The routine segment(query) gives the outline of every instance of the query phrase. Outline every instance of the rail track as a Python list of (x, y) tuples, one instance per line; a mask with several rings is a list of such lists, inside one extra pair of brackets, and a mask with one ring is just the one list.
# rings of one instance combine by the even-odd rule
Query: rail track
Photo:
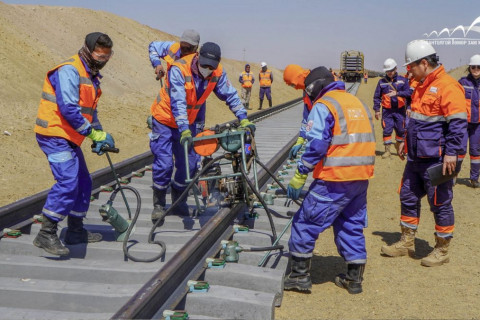
[[(103, 190), (115, 183), (109, 167), (92, 174), (95, 198), (91, 203), (85, 224), (88, 230), (102, 233), (105, 241), (84, 245), (69, 246), (70, 256), (66, 258), (51, 257), (31, 244), (40, 226), (34, 223), (34, 216), (40, 213), (48, 191), (46, 191), (0, 208), (0, 230), (7, 228), (22, 230), (22, 237), (10, 238), (2, 233), (0, 243), (0, 319), (154, 319), (165, 318), (170, 310), (185, 310), (191, 319), (274, 319), (274, 308), (282, 303), (283, 277), (287, 266), (286, 249), (273, 251), (266, 256), (264, 252), (248, 251), (253, 247), (263, 247), (272, 245), (272, 233), (269, 221), (260, 205), (256, 210), (256, 218), (242, 202), (230, 208), (212, 207), (201, 213), (188, 216), (168, 215), (165, 224), (156, 230), (155, 237), (166, 243), (167, 249), (163, 259), (150, 263), (133, 262), (124, 256), (120, 242), (116, 242), (111, 226), (102, 221), (98, 211), (111, 195)], [(248, 116), (257, 123), (256, 141), (259, 160), (279, 178), (287, 182), (294, 172), (295, 164), (286, 162), (289, 149), (295, 141), (301, 119), (302, 101), (298, 99)], [(148, 168), (153, 158), (148, 152), (115, 165), (115, 172), (141, 193), (141, 210), (134, 232), (129, 241), (130, 253), (140, 257), (151, 257), (160, 251), (157, 245), (147, 243), (148, 232), (152, 226), (150, 215), (152, 209), (151, 174)], [(277, 233), (286, 230), (279, 242), (287, 248), (290, 215), (299, 207), (283, 196), (264, 168), (257, 171), (260, 188), (265, 194)], [(238, 263), (222, 263), (211, 258), (219, 258), (233, 243), (238, 249)], [(128, 211), (121, 205), (121, 197), (116, 197), (117, 211), (124, 217)], [(136, 199), (127, 193), (127, 199), (132, 208), (136, 206)], [(359, 84), (346, 84), (349, 92), (355, 93)], [(194, 197), (190, 196), (188, 202), (191, 208), (195, 207)], [(65, 223), (60, 223), (61, 239), (63, 239)]]

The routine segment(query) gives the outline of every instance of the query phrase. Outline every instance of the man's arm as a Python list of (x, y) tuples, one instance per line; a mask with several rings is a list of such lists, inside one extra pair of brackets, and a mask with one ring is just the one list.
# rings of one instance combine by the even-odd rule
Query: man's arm
[(168, 52), (171, 46), (174, 42), (164, 41), (154, 41), (150, 43), (149, 48), (149, 55), (151, 63), (153, 68), (155, 68), (159, 65), (161, 65), (161, 59), (165, 59), (163, 58), (168, 55)]
[(169, 71), (168, 76), (171, 106), (172, 113), (174, 117), (176, 123), (180, 132), (189, 129), (189, 124), (187, 112), (187, 107), (185, 87), (185, 80), (179, 68), (175, 66), (172, 66)]
[(373, 100), (374, 104), (373, 108), (375, 112), (379, 112), (380, 111), (381, 101), (381, 95), (382, 95), (380, 83), (381, 83), (381, 80), (380, 80), (377, 85), (374, 95)]

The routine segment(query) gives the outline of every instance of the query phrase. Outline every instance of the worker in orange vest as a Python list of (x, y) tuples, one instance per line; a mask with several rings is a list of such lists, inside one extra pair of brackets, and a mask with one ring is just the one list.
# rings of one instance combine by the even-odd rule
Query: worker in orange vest
[(434, 186), (428, 172), (432, 168), (441, 166), (443, 175), (449, 174), (453, 176), (457, 170), (457, 156), (465, 152), (461, 142), (467, 133), (467, 113), (464, 89), (456, 80), (446, 73), (444, 66), (439, 63), (435, 48), (426, 40), (414, 40), (407, 44), (405, 56), (405, 65), (419, 83), (412, 95), (410, 120), (406, 129), (406, 141), (400, 143), (397, 147), (398, 154), (402, 160), (407, 156), (407, 163), (403, 174), (400, 192), (401, 211), (400, 224), (402, 233), (401, 240), (389, 246), (385, 244), (381, 249), (382, 254), (392, 257), (404, 256), (408, 255), (415, 256), (415, 236), (420, 221), (421, 205), (421, 199), (426, 195), (431, 209), (434, 214), (435, 226), (435, 248), (429, 255), (421, 260), (421, 265), (430, 267), (443, 265), (449, 261), (449, 245), (453, 236), (454, 226), (454, 212), (452, 204), (453, 196), (453, 180), (451, 179)]
[(254, 73), (250, 73), (250, 65), (246, 63), (245, 68), (245, 69), (241, 74), (239, 78), (239, 82), (240, 82), (242, 86), (241, 95), (242, 100), (246, 109), (249, 110), (249, 103), (251, 95), (251, 91), (253, 84), (255, 81), (253, 74)]
[(364, 83), (367, 84), (368, 77), (368, 73), (366, 71), (364, 74)]
[(260, 103), (259, 110), (263, 109), (262, 108), (263, 101), (265, 94), (267, 98), (269, 102), (269, 107), (273, 106), (272, 105), (271, 88), (271, 86), (273, 82), (273, 77), (272, 73), (267, 67), (267, 63), (265, 62), (261, 62), (261, 71), (259, 74), (259, 78), (260, 90), (259, 95)]
[(113, 54), (112, 41), (108, 35), (99, 32), (95, 32), (87, 35), (83, 46), (78, 53), (49, 71), (44, 81), (42, 96), (37, 115), (35, 129), (37, 142), (47, 157), (56, 182), (51, 189), (42, 210), (43, 217), (42, 226), (33, 243), (51, 254), (59, 256), (65, 256), (69, 255), (69, 249), (63, 246), (57, 235), (57, 223), (68, 217), (68, 228), (65, 234), (65, 243), (72, 245), (83, 243), (101, 241), (102, 235), (98, 233), (90, 233), (84, 228), (83, 221), (89, 207), (92, 188), (92, 181), (80, 146), (87, 136), (95, 143), (92, 152), (102, 155), (104, 146), (115, 147), (114, 140), (109, 133), (104, 132), (97, 116), (97, 103), (101, 95), (100, 82), (101, 76), (99, 72), (106, 64)]
[(356, 97), (345, 91), (345, 82), (335, 81), (328, 69), (324, 67), (312, 69), (305, 79), (304, 90), (313, 106), (308, 118), (306, 129), (307, 141), (306, 149), (298, 163), (294, 177), (289, 182), (287, 196), (293, 199), (298, 199), (309, 172), (313, 172), (314, 179), (300, 208), (293, 218), (289, 243), (289, 249), (291, 256), (291, 270), (283, 281), (285, 290), (310, 291), (312, 286), (310, 275), (311, 261), (316, 241), (320, 233), (332, 225), (338, 251), (347, 264), (347, 273), (335, 276), (335, 284), (353, 294), (361, 293), (363, 277), (367, 256), (363, 231), (367, 222), (367, 196), (368, 180), (373, 177), (375, 157), (375, 139), (372, 116), (368, 108)]

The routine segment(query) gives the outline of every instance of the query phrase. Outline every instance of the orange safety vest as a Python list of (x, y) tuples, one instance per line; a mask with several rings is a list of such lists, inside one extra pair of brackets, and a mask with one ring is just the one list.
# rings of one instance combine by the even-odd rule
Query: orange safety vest
[(92, 122), (94, 112), (102, 92), (100, 88), (95, 89), (88, 73), (80, 58), (77, 54), (49, 71), (46, 76), (44, 82), (42, 96), (39, 107), (34, 131), (39, 134), (47, 136), (53, 136), (65, 138), (79, 146), (81, 145), (85, 137), (76, 131), (61, 114), (57, 104), (55, 91), (48, 77), (56, 70), (65, 65), (71, 65), (75, 67), (80, 77), (79, 82), (79, 101), (77, 102), (81, 109), (82, 116), (90, 122)]
[[(191, 70), (192, 59), (198, 54), (194, 53), (183, 57), (170, 65), (169, 70), (173, 65), (179, 68), (185, 80), (185, 89), (186, 95), (187, 113), (189, 124), (192, 124), (195, 120), (199, 110), (216, 86), (220, 77), (223, 72), (223, 68), (221, 64), (212, 72), (207, 86), (201, 97), (197, 100), (195, 85)], [(151, 113), (156, 120), (163, 124), (173, 128), (178, 128), (171, 109), (169, 91), (170, 93), (169, 83), (167, 80), (165, 84), (161, 89), (156, 99), (151, 106)]]
[(323, 103), (334, 116), (335, 122), (333, 130), (333, 137), (326, 156), (316, 166), (313, 173), (313, 178), (329, 181), (348, 181), (365, 180), (373, 178), (375, 157), (375, 140), (373, 120), (369, 109), (359, 99), (343, 90), (333, 90), (328, 92), (314, 103)]
[(368, 74), (366, 72), (364, 75), (364, 79), (368, 79)]
[(259, 75), (259, 82), (261, 87), (270, 87), (272, 83), (271, 80), (271, 72), (268, 68), (265, 72), (260, 72)]
[(181, 48), (179, 42), (174, 42), (170, 47), (166, 56), (162, 58), (167, 62), (167, 68), (176, 61), (177, 57), (176, 55)]
[[(391, 107), (391, 97), (390, 97), (383, 93), (381, 101), (381, 106), (384, 108), (390, 109)], [(401, 108), (405, 106), (406, 104), (406, 99), (402, 97), (396, 95), (398, 103), (398, 108)], [(396, 91), (397, 89), (393, 86), (392, 82), (389, 82), (387, 81), (390, 87)]]
[(253, 75), (252, 73), (248, 73), (244, 71), (242, 73), (242, 78), (243, 84), (242, 82), (242, 87), (247, 88), (251, 88), (252, 86)]

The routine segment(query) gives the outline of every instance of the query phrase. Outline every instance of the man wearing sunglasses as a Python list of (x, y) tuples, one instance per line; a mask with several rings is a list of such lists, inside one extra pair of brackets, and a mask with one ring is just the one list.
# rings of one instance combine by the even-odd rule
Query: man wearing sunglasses
[(407, 163), (404, 170), (400, 192), (401, 211), (400, 224), (402, 233), (401, 240), (389, 246), (385, 245), (380, 249), (384, 255), (392, 257), (409, 255), (413, 256), (415, 252), (415, 235), (420, 221), (421, 199), (426, 195), (435, 220), (435, 236), (436, 244), (434, 250), (426, 257), (421, 260), (421, 265), (430, 267), (439, 266), (449, 261), (448, 247), (453, 236), (454, 226), (454, 213), (452, 205), (453, 193), (453, 179), (435, 186), (432, 185), (427, 169), (440, 164), (444, 175), (456, 173), (458, 155), (465, 153), (461, 143), (467, 132), (467, 114), (465, 97), (463, 88), (456, 80), (446, 73), (443, 65), (439, 64), (436, 52), (432, 45), (424, 40), (414, 40), (407, 44), (405, 56), (405, 65), (419, 83), (412, 95), (410, 119), (406, 131), (406, 141), (400, 143), (397, 147), (398, 154), (402, 160), (407, 156)]
[[(150, 147), (154, 157), (153, 169), (154, 209), (152, 213), (152, 220), (164, 219), (164, 209), (167, 189), (170, 185), (174, 165), (176, 169), (171, 187), (172, 203), (178, 200), (186, 187), (186, 169), (184, 147), (186, 143), (189, 149), (188, 153), (191, 177), (196, 169), (195, 153), (191, 147), (192, 141), (192, 133), (196, 131), (194, 125), (200, 109), (205, 108), (205, 102), (210, 93), (214, 92), (217, 97), (226, 103), (238, 119), (242, 127), (249, 127), (253, 133), (255, 126), (247, 118), (247, 113), (239, 97), (237, 92), (228, 79), (225, 71), (220, 63), (221, 57), (220, 47), (216, 43), (208, 42), (201, 47), (199, 54), (192, 54), (185, 56), (171, 64), (168, 69), (167, 80), (158, 97), (151, 106), (151, 112), (153, 116), (153, 124)], [(173, 211), (184, 215), (189, 215), (186, 199), (182, 199), (179, 206)], [(171, 159), (173, 154), (175, 160)]]
[(479, 180), (480, 164), (480, 116), (479, 112), (480, 86), (480, 55), (478, 54), (470, 58), (467, 77), (463, 77), (458, 81), (463, 87), (465, 91), (465, 97), (467, 102), (468, 124), (468, 134), (464, 137), (463, 144), (465, 154), (459, 155), (459, 159), (463, 160), (465, 156), (467, 148), (467, 141), (469, 145), (470, 163), (470, 186), (473, 188), (479, 188), (480, 186)]
[(42, 96), (38, 111), (35, 128), (37, 142), (47, 157), (56, 182), (51, 189), (42, 211), (43, 215), (42, 226), (34, 241), (34, 245), (54, 255), (65, 256), (69, 254), (69, 249), (63, 246), (57, 235), (57, 223), (68, 217), (68, 227), (65, 237), (65, 243), (72, 245), (90, 242), (96, 242), (102, 239), (101, 234), (88, 232), (83, 225), (83, 219), (86, 215), (89, 207), (92, 185), (91, 178), (82, 151), (80, 147), (85, 137), (89, 137), (96, 145), (91, 150), (101, 156), (104, 152), (102, 146), (115, 147), (114, 141), (111, 135), (103, 131), (102, 127), (97, 117), (97, 103), (101, 95), (100, 82), (101, 76), (99, 72), (106, 64), (113, 54), (112, 48), (113, 44), (108, 35), (99, 32), (95, 32), (87, 35), (83, 46), (78, 53), (49, 71), (44, 82)]
[(333, 226), (335, 241), (339, 253), (344, 259), (347, 265), (347, 273), (335, 276), (335, 284), (353, 294), (361, 293), (363, 277), (367, 257), (363, 230), (366, 226), (367, 212), (367, 195), (368, 181), (373, 175), (375, 156), (375, 139), (372, 116), (369, 110), (358, 98), (346, 92), (344, 81), (335, 81), (328, 69), (322, 66), (311, 70), (304, 80), (304, 90), (312, 106), (305, 129), (307, 143), (305, 152), (298, 162), (296, 173), (289, 183), (287, 194), (289, 198), (298, 199), (309, 172), (313, 172), (314, 179), (299, 210), (295, 215), (292, 223), (289, 249), (291, 256), (291, 271), (284, 279), (284, 290), (310, 291), (312, 286), (310, 275), (311, 260), (317, 237), (328, 227)]
[(408, 80), (397, 73), (397, 64), (394, 59), (390, 58), (385, 60), (383, 70), (387, 75), (378, 81), (373, 100), (374, 104), (373, 108), (375, 112), (375, 119), (380, 120), (380, 108), (382, 109), (381, 114), (383, 133), (383, 139), (385, 150), (382, 156), (383, 160), (391, 156), (392, 136), (393, 131), (395, 130), (395, 136), (396, 144), (403, 142), (405, 129), (404, 125), (406, 114), (406, 99), (411, 96), (412, 92), (408, 83)]

